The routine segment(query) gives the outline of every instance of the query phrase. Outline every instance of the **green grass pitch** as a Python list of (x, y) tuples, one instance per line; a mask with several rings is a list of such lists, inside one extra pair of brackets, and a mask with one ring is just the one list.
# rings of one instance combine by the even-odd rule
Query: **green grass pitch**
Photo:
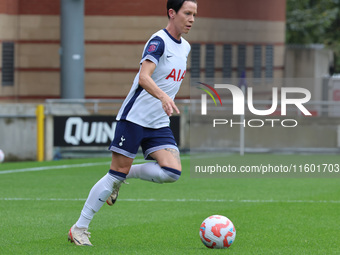
[[(136, 180), (128, 180), (129, 184), (122, 186), (117, 203), (112, 208), (105, 204), (95, 216), (90, 226), (91, 238), (94, 247), (78, 247), (66, 241), (69, 229), (78, 218), (89, 191), (95, 182), (108, 171), (110, 158), (73, 160), (64, 160), (49, 162), (4, 163), (0, 165), (0, 254), (148, 254), (243, 254), (340, 254), (340, 178), (310, 178), (232, 178), (192, 178), (189, 173), (190, 157), (184, 155), (182, 160), (183, 166), (183, 175), (175, 184), (158, 184)], [(205, 247), (200, 241), (199, 230), (201, 222), (208, 216), (214, 214), (224, 215), (233, 221), (237, 231), (235, 243), (228, 250), (212, 250)], [(242, 159), (270, 162), (272, 155), (247, 155)], [(296, 158), (292, 155), (280, 155), (274, 159), (287, 164)], [(319, 158), (321, 162), (325, 156), (298, 156), (307, 161)], [(229, 161), (241, 164), (240, 156), (231, 155)], [(327, 156), (327, 160), (339, 161), (339, 156)], [(15, 171), (19, 169), (30, 169), (30, 171)]]

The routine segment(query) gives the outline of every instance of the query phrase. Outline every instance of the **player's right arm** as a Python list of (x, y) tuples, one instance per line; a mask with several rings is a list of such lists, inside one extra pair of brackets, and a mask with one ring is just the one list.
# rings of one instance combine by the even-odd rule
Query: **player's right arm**
[(168, 116), (171, 116), (174, 110), (179, 114), (179, 110), (172, 99), (163, 91), (160, 89), (151, 77), (156, 67), (156, 64), (149, 60), (143, 60), (139, 76), (139, 85), (149, 93), (153, 96), (158, 99), (162, 102), (162, 106), (164, 110)]

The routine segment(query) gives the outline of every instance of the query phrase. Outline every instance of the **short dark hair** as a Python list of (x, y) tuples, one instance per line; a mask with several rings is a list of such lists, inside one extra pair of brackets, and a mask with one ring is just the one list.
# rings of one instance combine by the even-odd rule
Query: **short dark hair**
[(168, 18), (170, 18), (169, 14), (169, 10), (172, 9), (176, 11), (176, 13), (179, 11), (185, 1), (190, 1), (196, 3), (197, 3), (197, 0), (168, 0), (167, 3), (167, 14)]

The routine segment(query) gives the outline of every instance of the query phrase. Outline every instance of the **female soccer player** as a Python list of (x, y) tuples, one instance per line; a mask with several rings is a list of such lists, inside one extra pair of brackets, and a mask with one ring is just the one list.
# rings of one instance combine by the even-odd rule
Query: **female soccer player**
[[(167, 0), (167, 7), (168, 22), (167, 27), (153, 34), (144, 47), (144, 52), (140, 64), (140, 69), (134, 80), (132, 87), (123, 104), (117, 116), (117, 123), (114, 138), (109, 148), (112, 152), (112, 160), (109, 172), (92, 187), (78, 220), (69, 230), (68, 239), (77, 245), (86, 246), (92, 246), (89, 237), (88, 227), (94, 215), (106, 201), (109, 205), (113, 205), (117, 199), (119, 188), (126, 178), (137, 178), (158, 183), (171, 183), (177, 181), (181, 174), (181, 164), (178, 148), (169, 125), (169, 117), (175, 112), (180, 113), (173, 100), (179, 89), (186, 72), (187, 57), (190, 51), (190, 44), (180, 35), (187, 34), (192, 27), (197, 10), (197, 0)], [(157, 162), (135, 165), (131, 165), (140, 145), (142, 148), (145, 159), (151, 159)]]

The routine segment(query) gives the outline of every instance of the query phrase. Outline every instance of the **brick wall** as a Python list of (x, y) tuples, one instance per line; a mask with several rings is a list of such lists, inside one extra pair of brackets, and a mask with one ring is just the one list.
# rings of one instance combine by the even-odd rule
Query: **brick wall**
[[(145, 41), (156, 31), (165, 27), (167, 23), (165, 1), (155, 0), (85, 0), (85, 7), (85, 90), (86, 97), (107, 97), (111, 98), (124, 97), (129, 90), (133, 79), (139, 67), (139, 61)], [(32, 101), (43, 100), (47, 98), (58, 98), (60, 93), (59, 61), (60, 29), (60, 0), (0, 0), (0, 41), (15, 41), (15, 84), (11, 87), (4, 87), (0, 85), (0, 100)], [(281, 77), (283, 73), (285, 22), (285, 0), (198, 0), (198, 15), (192, 31), (185, 37), (190, 43), (201, 44), (201, 71), (204, 78), (205, 66), (205, 44), (215, 44), (215, 77), (221, 77), (223, 68), (222, 53), (223, 44), (232, 44), (233, 66), (233, 76), (237, 75), (237, 45), (245, 43), (247, 51), (247, 72), (251, 77), (253, 66), (252, 49), (255, 44), (265, 45), (271, 43), (274, 47), (274, 77)], [(179, 97), (189, 97), (189, 79), (186, 78), (179, 93)], [(188, 67), (192, 66), (189, 59)]]
[[(285, 0), (237, 0), (198, 0), (199, 9), (198, 13), (200, 17), (218, 18), (256, 20), (260, 20), (285, 21)], [(88, 15), (141, 16), (161, 16), (166, 15), (166, 0), (124, 0), (85, 0), (85, 14)], [(60, 11), (60, 0), (0, 0), (0, 13), (30, 15), (59, 15)]]
[(18, 14), (19, 10), (19, 1), (21, 0), (0, 0), (0, 14), (4, 13), (7, 14)]

